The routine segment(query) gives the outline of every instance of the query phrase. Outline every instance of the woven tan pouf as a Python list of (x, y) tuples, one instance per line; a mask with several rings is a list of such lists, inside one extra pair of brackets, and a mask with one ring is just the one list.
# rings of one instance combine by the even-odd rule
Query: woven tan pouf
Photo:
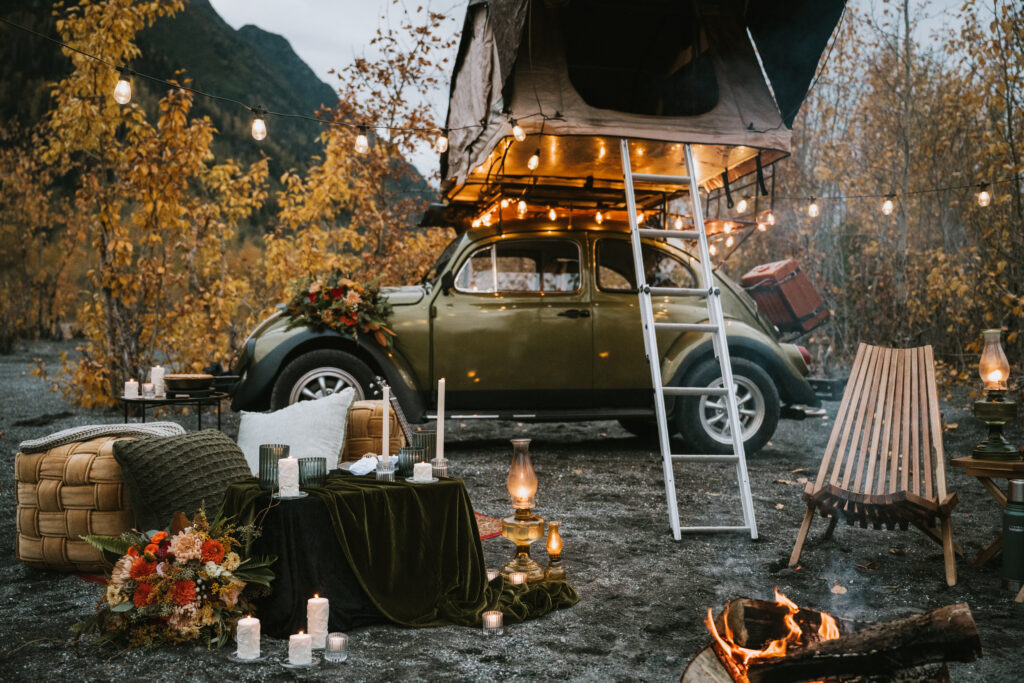
[(19, 561), (29, 566), (51, 570), (93, 572), (109, 568), (101, 552), (80, 539), (83, 535), (94, 534), (116, 536), (132, 527), (133, 517), (119, 467), (113, 455), (113, 443), (118, 437), (105, 436), (88, 441), (63, 445), (44, 452), (29, 454), (17, 453), (15, 461), (15, 477), (17, 489), (17, 531), (16, 550)]
[[(346, 441), (341, 461), (359, 460), (367, 451), (379, 454), (382, 448), (383, 400), (363, 400), (354, 402), (350, 408), (346, 433)], [(395, 413), (392, 409), (389, 413), (389, 435), (390, 451), (392, 455), (397, 455), (398, 448), (405, 445), (401, 426)]]

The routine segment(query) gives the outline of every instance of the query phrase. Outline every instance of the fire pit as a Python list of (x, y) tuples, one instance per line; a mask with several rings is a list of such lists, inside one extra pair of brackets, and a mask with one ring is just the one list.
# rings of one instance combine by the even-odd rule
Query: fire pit
[(776, 590), (774, 602), (743, 598), (730, 601), (723, 612), (715, 619), (710, 608), (705, 622), (713, 641), (691, 661), (682, 677), (682, 682), (763, 683), (788, 681), (949, 681), (946, 661), (974, 661), (981, 653), (980, 639), (967, 603), (954, 604), (923, 614), (881, 624), (873, 624), (833, 616), (826, 613), (798, 606)]

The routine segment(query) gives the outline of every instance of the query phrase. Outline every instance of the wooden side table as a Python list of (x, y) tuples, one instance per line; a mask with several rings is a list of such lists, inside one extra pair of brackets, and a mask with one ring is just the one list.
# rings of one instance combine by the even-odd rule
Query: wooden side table
[[(951, 465), (965, 469), (966, 474), (977, 478), (980, 482), (1001, 507), (1005, 507), (1007, 500), (1004, 490), (995, 483), (992, 479), (1011, 479), (1024, 478), (1024, 460), (1001, 461), (976, 459), (972, 457), (962, 457), (951, 460)], [(987, 563), (997, 555), (1002, 549), (1002, 537), (999, 536), (979, 553), (972, 566), (981, 566)], [(1024, 597), (1024, 589), (1020, 595)]]

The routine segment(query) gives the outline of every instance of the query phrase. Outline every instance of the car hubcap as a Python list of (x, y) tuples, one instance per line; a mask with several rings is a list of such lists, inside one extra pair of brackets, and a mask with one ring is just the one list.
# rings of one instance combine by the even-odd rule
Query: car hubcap
[[(762, 425), (765, 415), (765, 401), (762, 393), (753, 381), (743, 376), (734, 376), (739, 417), (744, 441), (750, 440)], [(726, 396), (703, 396), (699, 405), (699, 412), (702, 426), (707, 434), (716, 441), (723, 444), (731, 444), (732, 438), (728, 417)], [(725, 386), (721, 377), (707, 386), (714, 388)]]
[(289, 398), (289, 405), (304, 400), (313, 400), (325, 397), (339, 392), (349, 387), (354, 388), (356, 401), (365, 399), (362, 388), (353, 375), (341, 369), (332, 367), (320, 367), (312, 370), (303, 375), (294, 385)]

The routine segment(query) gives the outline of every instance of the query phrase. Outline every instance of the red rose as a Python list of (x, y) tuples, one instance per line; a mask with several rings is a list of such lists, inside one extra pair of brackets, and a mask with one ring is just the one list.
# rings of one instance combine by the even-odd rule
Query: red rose
[(172, 598), (174, 603), (179, 606), (183, 606), (194, 602), (196, 598), (195, 581), (187, 580), (183, 580), (175, 582), (172, 594)]
[(130, 571), (131, 578), (136, 579), (143, 578), (156, 572), (156, 561), (148, 561), (142, 557), (138, 557), (133, 562)]
[(133, 602), (136, 608), (142, 608), (148, 605), (152, 602), (153, 598), (151, 594), (153, 590), (153, 585), (145, 583), (139, 583), (133, 596)]
[(223, 545), (217, 540), (209, 539), (203, 543), (201, 549), (201, 558), (203, 562), (213, 562), (219, 565), (226, 554)]

